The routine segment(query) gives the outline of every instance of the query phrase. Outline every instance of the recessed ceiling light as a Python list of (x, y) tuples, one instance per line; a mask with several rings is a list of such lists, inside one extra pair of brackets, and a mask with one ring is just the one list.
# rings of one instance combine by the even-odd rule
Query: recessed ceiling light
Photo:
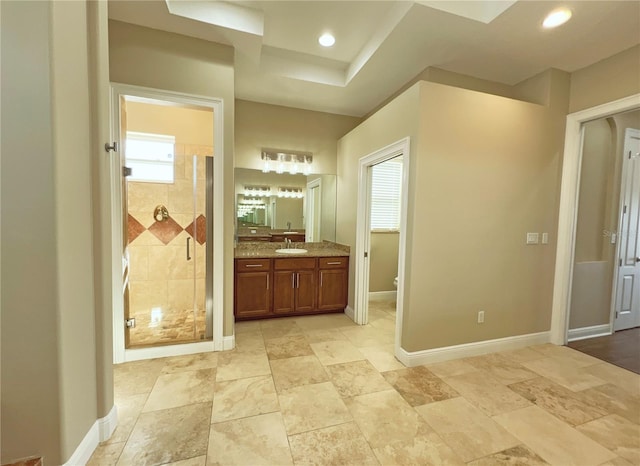
[(335, 38), (332, 34), (328, 33), (325, 33), (319, 37), (318, 41), (321, 45), (325, 47), (329, 47), (333, 46), (335, 42)]
[(561, 8), (553, 11), (547, 15), (543, 22), (543, 28), (554, 28), (559, 26), (567, 22), (571, 18), (572, 14), (571, 10), (565, 8)]

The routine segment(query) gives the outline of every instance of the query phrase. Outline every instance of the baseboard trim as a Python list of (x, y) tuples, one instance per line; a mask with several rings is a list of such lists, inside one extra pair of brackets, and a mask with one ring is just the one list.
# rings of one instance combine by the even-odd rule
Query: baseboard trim
[(86, 465), (100, 442), (107, 440), (111, 436), (117, 425), (117, 409), (115, 405), (105, 417), (96, 420), (67, 462), (62, 466), (71, 466)]
[(235, 333), (234, 335), (228, 336), (223, 337), (223, 351), (235, 349)]
[(575, 341), (590, 338), (601, 336), (611, 335), (611, 329), (609, 324), (604, 324), (600, 325), (592, 326), (568, 330), (568, 341)]
[(177, 356), (207, 352), (215, 352), (214, 341), (204, 341), (206, 342), (201, 342), (154, 347), (135, 349), (129, 349), (125, 350), (125, 355), (124, 362), (166, 357)]
[(344, 311), (345, 315), (346, 315), (351, 319), (355, 321), (355, 314), (354, 309), (349, 306), (347, 306)]
[(438, 362), (465, 357), (475, 356), (495, 352), (516, 349), (532, 345), (547, 343), (550, 341), (550, 331), (514, 336), (503, 338), (483, 341), (419, 351), (413, 352), (409, 352), (400, 347), (396, 352), (396, 356), (405, 366), (412, 367), (424, 364)]
[(391, 291), (387, 291), (369, 292), (368, 297), (370, 301), (384, 301), (395, 300), (397, 296), (397, 290), (393, 290)]
[(108, 414), (104, 417), (98, 420), (99, 440), (101, 442), (108, 440), (116, 429), (118, 421), (117, 412), (117, 408), (115, 404), (114, 405)]

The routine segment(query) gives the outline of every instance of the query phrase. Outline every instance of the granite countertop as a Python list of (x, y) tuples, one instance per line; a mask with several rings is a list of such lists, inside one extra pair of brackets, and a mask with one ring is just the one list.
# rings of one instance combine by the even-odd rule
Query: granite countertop
[(235, 258), (285, 258), (308, 257), (348, 257), (350, 254), (350, 247), (341, 244), (325, 241), (321, 243), (292, 243), (290, 247), (295, 248), (307, 249), (308, 252), (299, 254), (275, 253), (276, 249), (284, 248), (284, 243), (268, 243), (264, 244), (256, 243), (239, 243), (235, 249)]

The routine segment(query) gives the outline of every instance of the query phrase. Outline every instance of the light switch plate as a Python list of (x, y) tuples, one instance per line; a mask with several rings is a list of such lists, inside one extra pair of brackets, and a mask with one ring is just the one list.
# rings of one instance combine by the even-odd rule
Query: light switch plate
[(541, 243), (544, 244), (548, 244), (548, 233), (544, 232), (543, 234), (542, 232), (542, 236)]
[(538, 244), (539, 242), (539, 233), (527, 233), (526, 242), (526, 244)]

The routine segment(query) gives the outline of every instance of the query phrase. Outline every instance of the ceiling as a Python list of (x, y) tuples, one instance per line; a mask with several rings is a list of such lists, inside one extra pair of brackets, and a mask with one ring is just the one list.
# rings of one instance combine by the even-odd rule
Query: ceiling
[[(109, 0), (109, 17), (116, 20), (181, 34), (233, 46), (235, 50), (235, 93), (237, 98), (286, 106), (357, 116), (365, 115), (427, 67), (431, 66), (505, 84), (513, 85), (551, 67), (571, 72), (592, 64), (640, 43), (640, 1), (527, 1), (337, 1), (255, 1), (157, 0), (135, 1)], [(569, 7), (573, 13), (572, 20), (557, 29), (545, 30), (540, 26), (547, 13), (559, 6)], [(316, 40), (324, 32), (332, 32), (336, 38), (336, 44), (328, 49), (320, 46)]]

